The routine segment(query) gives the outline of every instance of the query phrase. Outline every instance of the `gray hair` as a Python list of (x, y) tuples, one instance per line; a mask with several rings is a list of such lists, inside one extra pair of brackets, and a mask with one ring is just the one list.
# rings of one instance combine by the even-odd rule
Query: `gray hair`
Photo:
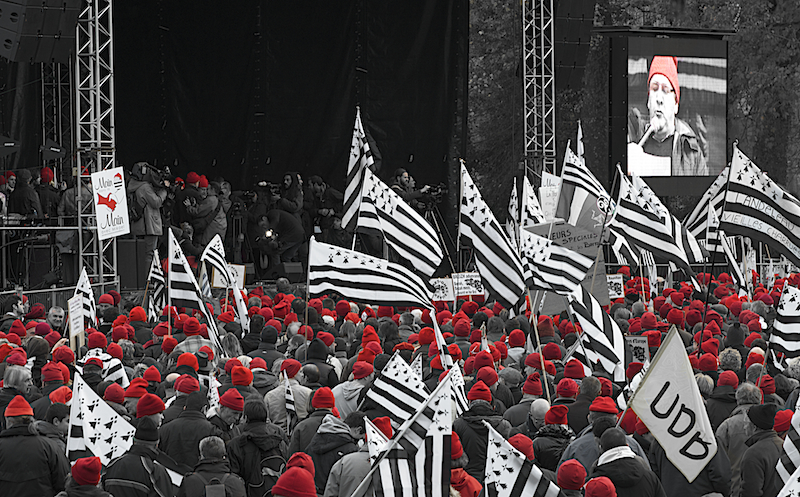
[(224, 356), (230, 358), (234, 358), (243, 355), (243, 352), (238, 338), (232, 333), (229, 333), (224, 335), (221, 339), (222, 349), (223, 347)]
[(631, 312), (632, 312), (634, 318), (636, 317), (640, 317), (646, 312), (646, 308), (644, 303), (640, 301), (638, 301), (633, 304), (631, 308)]
[(59, 311), (63, 313), (64, 312), (65, 312), (63, 308), (59, 306), (54, 306), (50, 308), (48, 312), (48, 317), (52, 312), (56, 311), (57, 312)]
[(737, 405), (743, 405), (760, 404), (762, 399), (762, 392), (758, 387), (751, 383), (743, 383), (737, 388), (735, 398), (736, 396)]
[(31, 378), (31, 371), (23, 366), (11, 365), (7, 365), (4, 373), (3, 382), (4, 387), (12, 387), (24, 392), (27, 391), (28, 383)]
[(593, 399), (597, 397), (601, 393), (602, 389), (602, 385), (599, 380), (599, 379), (593, 376), (589, 376), (582, 379), (580, 387), (580, 392), (588, 395)]
[(259, 296), (253, 296), (248, 299), (248, 308), (252, 307), (256, 307), (261, 308), (262, 306), (262, 302)]
[(747, 370), (746, 375), (746, 381), (755, 385), (758, 380), (764, 373), (764, 365), (756, 363), (751, 365)]
[(222, 459), (225, 457), (226, 453), (225, 445), (221, 438), (216, 436), (210, 436), (202, 439), (199, 443), (200, 459)]
[(707, 396), (711, 394), (714, 387), (714, 383), (711, 377), (707, 375), (700, 373), (695, 374), (695, 379), (699, 389), (702, 395)]
[(727, 370), (737, 372), (741, 369), (741, 355), (738, 350), (731, 348), (726, 348), (720, 353), (719, 358), (720, 369), (724, 371)]

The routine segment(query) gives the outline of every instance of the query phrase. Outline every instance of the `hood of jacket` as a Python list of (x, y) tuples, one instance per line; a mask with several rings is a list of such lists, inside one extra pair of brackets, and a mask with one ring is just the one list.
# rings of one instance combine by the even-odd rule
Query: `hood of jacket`
[(342, 389), (341, 390), (343, 397), (346, 401), (354, 401), (358, 399), (359, 394), (364, 387), (362, 383), (356, 380), (352, 380), (341, 384)]
[(749, 447), (760, 441), (764, 439), (772, 438), (773, 436), (777, 438), (777, 435), (773, 429), (765, 430), (757, 427), (757, 431), (750, 437), (744, 443)]
[(199, 461), (197, 465), (194, 468), (194, 472), (223, 473), (230, 473), (231, 471), (230, 466), (228, 461), (224, 459), (205, 459)]
[(345, 434), (350, 436), (350, 427), (337, 417), (331, 414), (327, 414), (324, 418), (317, 431), (317, 433), (322, 433)]
[(544, 437), (569, 440), (575, 437), (574, 431), (568, 425), (545, 425), (537, 432), (536, 437)]
[(482, 421), (486, 421), (492, 425), (495, 429), (502, 424), (504, 418), (496, 413), (489, 403), (475, 403), (462, 415), (462, 419), (474, 430), (479, 434), (489, 433)]
[(245, 425), (243, 435), (240, 440), (240, 444), (244, 445), (250, 440), (263, 452), (271, 450), (279, 446), (281, 442), (286, 441), (286, 437), (281, 429), (275, 425), (256, 422), (254, 423), (248, 423)]
[(274, 387), (278, 385), (279, 381), (278, 377), (273, 373), (269, 371), (263, 370), (257, 370), (253, 372), (253, 381), (252, 385), (256, 388), (269, 387)]
[(356, 443), (350, 433), (349, 427), (341, 420), (331, 414), (325, 416), (311, 443), (317, 453), (324, 453), (329, 452), (343, 445)]
[(716, 386), (709, 397), (709, 399), (717, 400), (721, 402), (728, 403), (736, 403), (735, 390), (733, 386), (728, 385)]
[(634, 458), (622, 458), (596, 467), (594, 471), (594, 476), (605, 476), (612, 480), (617, 488), (628, 488), (636, 486), (644, 476), (645, 469), (641, 461)]
[(315, 338), (310, 343), (308, 347), (307, 354), (308, 359), (316, 359), (324, 361), (327, 359), (329, 349), (321, 339)]

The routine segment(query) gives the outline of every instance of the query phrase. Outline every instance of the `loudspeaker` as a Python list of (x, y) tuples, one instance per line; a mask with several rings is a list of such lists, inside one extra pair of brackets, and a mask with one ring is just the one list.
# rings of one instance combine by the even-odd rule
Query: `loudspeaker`
[(146, 282), (150, 264), (150, 260), (145, 241), (141, 239), (117, 239), (117, 246), (118, 272), (120, 280), (120, 285), (122, 290), (135, 290), (144, 289)]
[(27, 269), (28, 288), (44, 288), (46, 275), (54, 268), (52, 247), (49, 245), (28, 245), (27, 250), (28, 263)]
[(277, 279), (283, 277), (287, 278), (291, 283), (299, 283), (305, 280), (305, 275), (303, 269), (302, 264), (298, 262), (286, 262), (277, 266), (271, 271), (270, 278), (273, 279)]
[(14, 62), (49, 62), (68, 63), (76, 42), (75, 33), (82, 0), (40, 0), (37, 4), (32, 0), (22, 1), (0, 1), (0, 55)]

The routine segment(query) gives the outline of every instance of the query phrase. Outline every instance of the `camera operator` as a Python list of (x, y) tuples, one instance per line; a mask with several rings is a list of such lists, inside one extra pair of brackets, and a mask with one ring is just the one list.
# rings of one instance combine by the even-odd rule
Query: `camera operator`
[(192, 170), (188, 174), (184, 188), (176, 191), (173, 214), (173, 220), (172, 224), (179, 225), (184, 222), (191, 222), (195, 217), (188, 212), (185, 201), (188, 197), (196, 202), (202, 201), (199, 190), (199, 185), (202, 177)]
[(187, 213), (193, 217), (191, 223), (195, 232), (195, 239), (198, 244), (205, 246), (217, 234), (224, 238), (227, 227), (227, 218), (222, 204), (217, 196), (220, 190), (220, 184), (215, 182), (209, 184), (205, 176), (201, 176), (198, 186), (199, 200), (189, 196), (182, 201)]
[(150, 260), (157, 246), (159, 237), (163, 234), (163, 228), (161, 208), (167, 196), (167, 190), (169, 186), (169, 180), (164, 178), (164, 173), (145, 162), (134, 164), (126, 192), (132, 197), (133, 205), (129, 205), (129, 215), (132, 222), (131, 231), (133, 235), (144, 237)]
[[(278, 209), (274, 209), (265, 214), (257, 216), (248, 228), (248, 235), (257, 270), (264, 270), (273, 267), (282, 262), (288, 262), (295, 258), (306, 241), (305, 234), (300, 220), (288, 212)], [(269, 264), (265, 266), (261, 260), (261, 254), (269, 256)], [(305, 254), (301, 254), (300, 259), (305, 259)]]
[(43, 212), (39, 196), (31, 185), (32, 173), (28, 170), (24, 169), (19, 171), (16, 177), (16, 184), (14, 189), (9, 196), (8, 214), (19, 214), (26, 217), (33, 218), (39, 218), (43, 217)]
[(57, 187), (54, 181), (54, 172), (48, 167), (43, 167), (40, 172), (40, 180), (36, 189), (39, 196), (43, 211), (43, 217), (47, 219), (55, 219), (58, 215), (58, 206), (60, 202), (61, 194), (61, 189)]
[(420, 200), (428, 191), (430, 187), (426, 185), (421, 190), (415, 190), (415, 183), (413, 179), (404, 168), (399, 168), (395, 170), (391, 187), (403, 200), (416, 209), (420, 209), (418, 205)]
[[(344, 232), (341, 228), (341, 219), (343, 207), (343, 194), (332, 188), (323, 181), (321, 177), (315, 175), (309, 178), (309, 187), (305, 197), (304, 207), (314, 226), (319, 226), (322, 233), (321, 241), (328, 243), (335, 243), (340, 237), (335, 231), (338, 224), (338, 231)], [(307, 233), (308, 238), (313, 233)]]

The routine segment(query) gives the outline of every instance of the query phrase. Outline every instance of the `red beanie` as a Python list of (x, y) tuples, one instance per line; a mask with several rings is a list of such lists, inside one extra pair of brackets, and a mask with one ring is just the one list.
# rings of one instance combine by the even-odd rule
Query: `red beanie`
[(618, 409), (616, 405), (613, 400), (609, 397), (602, 396), (594, 399), (590, 406), (589, 410), (592, 412), (601, 412), (614, 414), (618, 414)]
[(163, 412), (165, 408), (165, 405), (161, 398), (153, 394), (147, 393), (138, 399), (136, 413), (137, 418), (140, 418), (144, 416), (156, 414)]
[(778, 433), (780, 433), (788, 430), (791, 425), (791, 421), (794, 411), (788, 409), (783, 410), (779, 410), (776, 414), (774, 420), (774, 425), (773, 429)]
[(314, 477), (307, 471), (298, 467), (293, 467), (286, 470), (279, 478), (276, 483), (272, 488), (272, 495), (284, 497), (317, 497)]
[(33, 416), (33, 411), (30, 405), (21, 395), (16, 395), (10, 402), (7, 406), (5, 410), (4, 417), (28, 416)]
[(489, 388), (485, 383), (481, 381), (477, 381), (470, 390), (467, 396), (468, 400), (472, 401), (475, 400), (483, 400), (491, 403), (492, 397), (491, 392)]
[(229, 388), (220, 398), (220, 404), (231, 409), (235, 411), (242, 412), (244, 408), (244, 399), (240, 393), (234, 388)]
[(490, 352), (484, 350), (475, 355), (474, 364), (474, 369), (479, 370), (483, 367), (490, 366), (488, 367), (493, 367), (494, 361)]
[[(468, 337), (470, 334), (470, 324), (468, 320), (462, 319), (456, 322), (454, 328), (454, 332), (456, 336), (461, 337)], [(524, 334), (523, 336), (523, 343), (524, 341)], [(518, 329), (514, 331), (519, 331)]]
[(188, 366), (192, 367), (195, 371), (199, 371), (199, 364), (196, 356), (192, 353), (184, 352), (178, 357), (177, 366)]
[(523, 386), (522, 390), (524, 394), (536, 395), (537, 396), (542, 396), (543, 392), (540, 375), (538, 372), (534, 372), (534, 373), (528, 376)]
[(540, 337), (550, 337), (554, 336), (554, 329), (552, 319), (548, 316), (540, 316), (538, 320), (537, 327), (538, 333)]
[(556, 392), (559, 397), (575, 397), (578, 392), (578, 385), (573, 379), (569, 378), (562, 378), (559, 382), (556, 388)]
[(241, 366), (235, 366), (231, 373), (231, 378), (233, 386), (247, 386), (251, 384), (253, 380), (253, 374), (251, 370), (245, 367)]
[(154, 366), (150, 366), (143, 374), (143, 378), (149, 382), (161, 382), (161, 375), (158, 369)]
[(315, 469), (313, 461), (311, 457), (307, 454), (303, 452), (295, 452), (289, 459), (286, 463), (286, 467), (285, 470), (287, 471), (291, 468), (299, 468), (304, 470), (310, 473), (313, 477), (315, 473)]
[(626, 376), (629, 381), (633, 379), (643, 368), (643, 363), (635, 361), (631, 361), (626, 369)]
[(355, 379), (362, 379), (368, 376), (374, 372), (373, 365), (367, 362), (363, 361), (357, 361), (353, 366), (352, 372)]
[(372, 421), (375, 426), (388, 438), (392, 438), (393, 432), (390, 419), (387, 415), (383, 417), (377, 417)]
[(161, 345), (161, 349), (163, 353), (170, 354), (174, 349), (178, 343), (176, 339), (172, 336), (168, 336), (163, 339)]
[(494, 385), (498, 380), (498, 375), (493, 367), (486, 366), (481, 368), (476, 375), (476, 379), (483, 382), (488, 386)]
[(657, 320), (654, 314), (650, 312), (647, 312), (642, 315), (641, 320), (641, 326), (642, 330), (648, 331), (649, 330), (653, 330), (657, 328)]
[(738, 376), (732, 371), (724, 371), (718, 375), (719, 377), (717, 382), (717, 386), (732, 386), (737, 389), (739, 382)]
[(667, 317), (667, 321), (671, 324), (673, 324), (679, 328), (683, 328), (684, 320), (684, 312), (678, 309), (673, 309), (668, 312)]
[(582, 464), (575, 459), (570, 459), (561, 464), (562, 465), (558, 468), (557, 477), (557, 485), (563, 489), (566, 490), (580, 491), (583, 487), (587, 475), (586, 470)]
[(99, 348), (104, 349), (107, 347), (107, 340), (105, 335), (99, 332), (93, 332), (88, 335), (87, 345), (89, 349)]
[(545, 424), (550, 425), (556, 424), (563, 425), (568, 424), (567, 416), (569, 409), (566, 405), (555, 405), (550, 407), (545, 416)]
[(185, 374), (177, 378), (174, 383), (174, 389), (178, 392), (189, 394), (200, 390), (199, 381), (191, 375)]
[(705, 353), (700, 357), (699, 361), (699, 365), (698, 369), (702, 372), (713, 372), (717, 371), (718, 367), (717, 357), (712, 353)]
[(313, 396), (312, 401), (312, 407), (316, 409), (321, 408), (331, 408), (335, 407), (335, 399), (332, 393), (332, 390), (328, 387), (322, 387), (317, 389)]
[(60, 368), (55, 362), (49, 362), (41, 368), (42, 381), (46, 382), (59, 381), (63, 381), (62, 373)]
[(577, 379), (581, 379), (585, 377), (585, 371), (583, 365), (579, 360), (575, 359), (570, 359), (565, 366), (564, 370), (564, 374), (565, 378)]
[[(561, 349), (556, 343), (551, 342), (542, 347), (542, 354), (546, 360), (562, 360), (562, 355)], [(584, 376), (582, 374), (581, 378)]]
[(463, 447), (460, 441), (460, 438), (457, 433), (453, 431), (451, 435), (451, 459), (455, 460), (463, 456)]
[(80, 486), (88, 485), (89, 486), (97, 486), (100, 481), (102, 464), (98, 457), (84, 457), (76, 460), (72, 467), (71, 472), (73, 480)]
[(113, 357), (122, 360), (123, 356), (123, 351), (120, 345), (116, 343), (111, 343), (107, 348), (106, 352)]
[(200, 334), (200, 323), (195, 317), (191, 317), (187, 319), (183, 325), (183, 329), (184, 333), (187, 337), (190, 336), (195, 336)]
[(593, 478), (586, 483), (584, 487), (584, 497), (617, 497), (616, 489), (612, 481), (607, 477), (601, 476)]
[(65, 346), (61, 346), (56, 349), (53, 353), (53, 360), (57, 362), (66, 363), (68, 364), (74, 362), (75, 358), (74, 353), (69, 347)]
[(300, 370), (302, 365), (301, 366), (300, 362), (294, 359), (285, 359), (281, 364), (280, 368), (280, 372), (286, 371), (287, 375), (290, 379), (295, 377)]
[(514, 329), (510, 334), (508, 338), (508, 342), (510, 347), (523, 347), (525, 344), (525, 340), (526, 340), (524, 332), (518, 329)]
[[(516, 449), (522, 453), (530, 461), (534, 461), (534, 449), (532, 440), (528, 437), (521, 433), (513, 436), (508, 439), (509, 443)], [(548, 423), (551, 424), (567, 424), (566, 423)], [(559, 407), (565, 407), (564, 405)]]
[(115, 383), (111, 383), (105, 390), (103, 396), (104, 400), (121, 404), (124, 402), (125, 392), (119, 384)]
[[(750, 347), (752, 346), (753, 341), (764, 338), (763, 337), (760, 333), (756, 331), (752, 331), (746, 338), (744, 342), (745, 346)], [(759, 322), (755, 321), (753, 322), (757, 323)], [(760, 323), (758, 326), (759, 326), (760, 329)]]
[(762, 391), (765, 397), (767, 395), (775, 394), (776, 390), (774, 380), (772, 376), (768, 374), (763, 374), (757, 382), (757, 385)]
[(419, 337), (419, 341), (420, 345), (429, 345), (435, 341), (435, 333), (432, 327), (425, 327), (420, 330)]
[(114, 297), (107, 293), (100, 296), (98, 302), (100, 304), (114, 305)]

